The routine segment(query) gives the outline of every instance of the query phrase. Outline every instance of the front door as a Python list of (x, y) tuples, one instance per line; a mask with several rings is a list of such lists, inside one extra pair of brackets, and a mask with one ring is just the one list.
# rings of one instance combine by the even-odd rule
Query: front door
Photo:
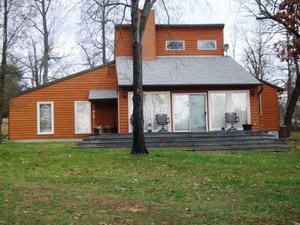
[(201, 132), (206, 131), (206, 105), (205, 94), (173, 94), (173, 109), (174, 127), (174, 131), (181, 132)]

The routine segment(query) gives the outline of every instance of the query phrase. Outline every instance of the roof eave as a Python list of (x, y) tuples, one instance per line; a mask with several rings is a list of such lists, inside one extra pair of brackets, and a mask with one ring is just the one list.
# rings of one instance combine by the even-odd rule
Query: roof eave
[[(251, 87), (264, 85), (261, 83), (254, 83), (252, 84), (144, 84), (143, 87), (179, 87), (228, 87)], [(134, 86), (132, 85), (119, 85), (119, 87), (124, 88), (130, 88)]]
[[(156, 24), (155, 26), (158, 28), (224, 28), (225, 26), (225, 24)], [(117, 24), (116, 23), (115, 28), (130, 28), (131, 24)]]

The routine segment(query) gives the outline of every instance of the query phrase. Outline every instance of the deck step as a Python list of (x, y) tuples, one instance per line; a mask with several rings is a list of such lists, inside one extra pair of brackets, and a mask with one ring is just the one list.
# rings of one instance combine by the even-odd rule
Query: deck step
[[(248, 131), (237, 131), (233, 132), (210, 132), (188, 133), (145, 133), (146, 146), (150, 148), (177, 149), (201, 151), (222, 150), (264, 150), (268, 149), (277, 151), (289, 149), (288, 145), (280, 139), (275, 139), (273, 135), (268, 134), (264, 132)], [(78, 144), (78, 148), (85, 149), (127, 149), (132, 147), (132, 134), (103, 134), (99, 135), (93, 135)]]

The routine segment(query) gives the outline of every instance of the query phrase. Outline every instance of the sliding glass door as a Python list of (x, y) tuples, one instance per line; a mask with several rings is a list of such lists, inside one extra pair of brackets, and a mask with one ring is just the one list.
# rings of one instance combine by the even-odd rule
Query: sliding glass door
[(173, 109), (174, 127), (174, 131), (181, 132), (197, 132), (206, 131), (206, 103), (204, 94), (173, 94)]

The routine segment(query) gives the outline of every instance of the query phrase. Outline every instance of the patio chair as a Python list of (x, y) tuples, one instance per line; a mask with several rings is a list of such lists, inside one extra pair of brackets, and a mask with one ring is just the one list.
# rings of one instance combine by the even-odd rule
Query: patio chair
[(225, 113), (226, 124), (227, 123), (231, 124), (231, 126), (228, 130), (228, 131), (237, 130), (233, 125), (234, 124), (238, 123), (239, 121), (239, 116), (238, 118), (237, 113), (233, 112), (229, 113)]
[(163, 127), (168, 124), (169, 124), (170, 120), (167, 116), (167, 114), (156, 114), (156, 120), (157, 124), (162, 126), (162, 128), (157, 132), (168, 132), (168, 130)]

